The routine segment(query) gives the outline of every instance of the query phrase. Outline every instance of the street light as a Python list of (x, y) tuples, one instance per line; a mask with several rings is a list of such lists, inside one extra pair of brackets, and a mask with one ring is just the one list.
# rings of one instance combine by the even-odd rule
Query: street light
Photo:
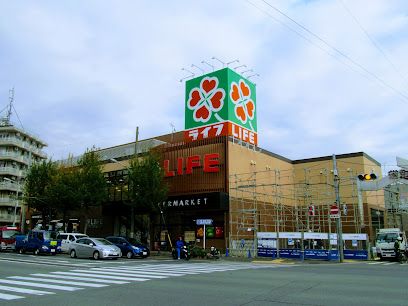
[[(17, 214), (17, 208), (19, 203), (19, 199), (18, 194), (19, 196), (20, 185), (18, 181), (15, 181), (6, 177), (3, 177), (3, 180), (13, 183), (17, 185), (16, 197), (16, 201), (14, 207), (14, 215), (13, 226), (15, 226)], [(21, 225), (20, 226), (21, 228)]]

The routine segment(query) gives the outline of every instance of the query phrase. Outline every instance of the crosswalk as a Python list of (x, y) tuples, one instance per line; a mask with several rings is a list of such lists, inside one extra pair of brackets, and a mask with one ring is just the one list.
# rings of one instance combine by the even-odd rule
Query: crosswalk
[(107, 286), (141, 282), (189, 275), (200, 274), (247, 269), (272, 268), (281, 267), (293, 267), (293, 265), (256, 264), (252, 263), (190, 263), (179, 264), (145, 264), (130, 266), (123, 265), (89, 268), (81, 267), (66, 271), (55, 271), (47, 273), (37, 273), (21, 276), (10, 276), (0, 280), (0, 300), (11, 300), (22, 299), (31, 295), (51, 295), (63, 291), (74, 291), (88, 288), (102, 288)]

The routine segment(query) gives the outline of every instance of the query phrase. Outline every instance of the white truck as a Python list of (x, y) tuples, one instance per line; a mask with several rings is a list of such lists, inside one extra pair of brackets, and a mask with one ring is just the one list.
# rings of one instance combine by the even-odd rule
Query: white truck
[(396, 255), (394, 249), (394, 244), (398, 237), (402, 237), (403, 239), (401, 243), (401, 248), (406, 249), (407, 247), (407, 242), (405, 233), (398, 228), (385, 228), (381, 229), (377, 232), (376, 241), (376, 250), (377, 256), (380, 260), (389, 259), (395, 259)]

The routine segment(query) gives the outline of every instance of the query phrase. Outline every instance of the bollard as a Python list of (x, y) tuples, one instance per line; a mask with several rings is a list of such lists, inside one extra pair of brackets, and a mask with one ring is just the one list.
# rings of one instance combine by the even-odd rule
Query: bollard
[(248, 258), (251, 258), (251, 253), (249, 249), (248, 252)]
[(226, 248), (225, 257), (228, 257), (229, 256), (229, 252), (228, 248)]

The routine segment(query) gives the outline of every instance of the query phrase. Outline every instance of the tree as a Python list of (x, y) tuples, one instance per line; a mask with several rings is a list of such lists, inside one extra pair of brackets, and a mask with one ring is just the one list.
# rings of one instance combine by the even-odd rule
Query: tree
[(51, 201), (53, 205), (58, 212), (62, 214), (62, 218), (65, 226), (66, 218), (69, 211), (73, 211), (79, 208), (82, 200), (80, 189), (81, 185), (80, 184), (79, 171), (78, 167), (67, 167), (61, 165), (53, 177), (51, 186), (49, 188), (48, 193)]
[(107, 187), (106, 180), (104, 176), (100, 159), (94, 147), (92, 149), (88, 149), (78, 162), (79, 178), (79, 188), (81, 203), (81, 207), (84, 213), (85, 220), (84, 233), (87, 231), (88, 219), (90, 208), (99, 207), (107, 200)]
[(37, 163), (34, 163), (29, 169), (27, 174), (25, 178), (24, 193), (24, 198), (29, 208), (33, 208), (37, 211), (41, 213), (43, 222), (42, 225), (45, 226), (46, 221), (51, 215), (54, 208), (51, 195), (50, 197), (50, 187), (52, 186), (53, 178), (57, 172), (57, 165), (50, 160)]
[(168, 187), (164, 180), (164, 169), (160, 166), (161, 162), (161, 158), (158, 152), (150, 151), (141, 158), (135, 158), (131, 160), (128, 170), (128, 180), (129, 196), (131, 208), (131, 236), (134, 232), (134, 213), (136, 209), (139, 212), (150, 214), (158, 211), (158, 204), (167, 198)]

